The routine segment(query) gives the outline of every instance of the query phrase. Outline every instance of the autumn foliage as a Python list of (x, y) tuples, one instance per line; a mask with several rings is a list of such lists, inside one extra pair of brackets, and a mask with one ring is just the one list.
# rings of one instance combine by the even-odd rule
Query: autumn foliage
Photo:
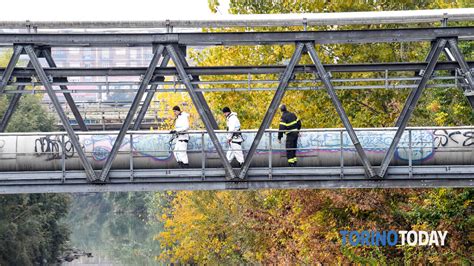
[[(165, 251), (157, 258), (163, 262), (171, 262), (209, 264), (345, 264), (349, 263), (366, 264), (473, 264), (474, 220), (472, 204), (474, 189), (339, 189), (334, 190), (282, 190), (217, 192), (213, 191), (178, 192), (171, 195), (158, 193), (154, 197), (167, 199), (158, 215), (164, 224), (164, 231), (156, 236)], [(469, 6), (469, 1), (284, 1), (230, 1), (230, 12), (235, 14), (258, 13), (320, 12), (419, 9), (463, 7)], [(337, 92), (354, 127), (373, 127), (392, 126), (401, 111), (409, 90), (349, 90)], [(398, 62), (405, 61), (423, 61), (429, 50), (429, 43), (378, 44), (317, 46), (317, 50), (323, 63)], [(427, 89), (420, 100), (410, 125), (473, 125), (474, 114), (459, 88), (443, 89)], [(441, 247), (358, 247), (342, 246), (339, 230), (449, 230), (447, 246)], [(215, 47), (190, 54), (194, 61), (203, 66), (229, 65), (282, 65), (292, 56), (294, 46), (228, 47)], [(308, 91), (288, 91), (283, 99), (302, 120), (305, 128), (343, 127), (326, 91)], [(243, 128), (257, 128), (273, 96), (272, 92), (228, 92), (224, 93), (207, 93), (206, 98), (215, 114), (224, 106), (229, 106), (239, 114)], [(381, 73), (365, 74), (341, 74), (334, 78), (363, 77), (380, 77)], [(474, 58), (472, 46), (460, 44), (467, 60)], [(374, 25), (370, 26), (343, 26), (338, 29), (365, 28), (380, 28), (388, 26)], [(254, 80), (278, 79), (277, 75), (252, 76)], [(218, 1), (210, 1), (210, 7), (214, 10), (219, 7)], [(299, 64), (310, 64), (310, 59), (304, 55)], [(285, 28), (267, 28), (262, 30), (296, 30)], [(308, 30), (324, 30), (331, 29), (318, 27)], [(247, 76), (237, 77), (233, 79), (247, 80)], [(219, 77), (205, 77), (210, 81)], [(271, 125), (276, 128), (277, 119)]]

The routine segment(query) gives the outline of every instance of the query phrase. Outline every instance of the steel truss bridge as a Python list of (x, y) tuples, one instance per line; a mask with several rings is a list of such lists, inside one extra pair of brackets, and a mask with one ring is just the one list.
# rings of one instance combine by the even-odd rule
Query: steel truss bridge
[[(473, 186), (473, 163), (444, 164), (442, 160), (431, 166), (414, 166), (411, 159), (406, 165), (391, 165), (398, 150), (409, 120), (423, 91), (434, 77), (439, 80), (430, 86), (437, 87), (459, 87), (474, 106), (473, 62), (467, 61), (458, 46), (459, 42), (473, 43), (474, 37), (474, 26), (450, 27), (447, 21), (473, 21), (474, 9), (464, 9), (461, 15), (435, 14), (425, 17), (415, 12), (397, 22), (393, 20), (397, 15), (381, 13), (358, 24), (391, 23), (441, 22), (442, 27), (363, 30), (346, 30), (308, 31), (307, 26), (323, 24), (304, 18), (300, 20), (281, 19), (279, 25), (288, 26), (301, 25), (305, 28), (300, 31), (271, 32), (173, 32), (170, 22), (165, 23), (166, 32), (106, 32), (84, 33), (41, 32), (41, 26), (27, 25), (30, 32), (0, 32), (0, 46), (13, 48), (13, 53), (6, 67), (0, 69), (0, 94), (13, 94), (6, 112), (1, 118), (0, 132), (4, 131), (22, 95), (30, 92), (24, 88), (32, 84), (41, 84), (61, 122), (70, 146), (74, 151), (82, 169), (71, 171), (6, 171), (0, 173), (0, 193), (98, 191), (177, 189), (231, 189), (349, 187), (435, 187), (439, 186), (460, 187)], [(255, 166), (254, 158), (286, 91), (291, 90), (326, 90), (344, 126), (344, 131), (357, 157), (357, 163), (341, 171), (344, 165), (292, 168)], [(167, 83), (165, 77), (175, 77), (178, 90), (187, 92), (198, 112), (219, 162), (218, 167), (185, 169), (161, 168), (123, 170), (112, 166), (125, 140), (133, 135), (130, 130), (138, 130), (156, 92), (175, 92), (158, 87)], [(236, 170), (225, 158), (225, 150), (218, 136), (218, 127), (213, 114), (203, 95), (215, 91), (233, 91), (225, 88), (211, 89), (203, 88), (201, 77), (208, 76), (245, 75), (249, 77), (238, 91), (274, 90), (274, 96), (259, 128), (253, 135), (247, 151), (244, 166)], [(74, 83), (67, 80), (72, 76), (109, 76), (140, 77), (125, 82), (134, 83), (137, 87), (132, 90), (135, 96), (110, 149), (99, 167), (93, 164), (79, 136), (89, 130), (72, 96), (76, 92), (67, 87)], [(395, 125), (392, 138), (380, 161), (372, 160), (358, 133), (352, 126), (336, 93), (336, 89), (375, 89), (391, 89), (410, 88), (411, 92)], [(316, 46), (337, 44), (405, 43), (403, 42), (432, 43), (424, 62), (373, 63), (328, 65), (321, 62)], [(186, 49), (195, 46), (223, 46), (249, 45), (294, 45), (294, 52), (287, 64), (276, 66), (220, 66), (202, 67), (190, 66), (186, 58)], [(147, 67), (87, 68), (58, 68), (51, 51), (59, 47), (138, 47), (152, 47), (152, 57)], [(339, 80), (332, 75), (345, 72), (384, 73), (371, 79)], [(63, 96), (78, 125), (76, 129), (70, 124), (58, 94)], [(81, 28), (88, 23), (51, 23), (46, 28)], [(250, 76), (259, 74), (279, 74), (278, 80), (256, 81)], [(334, 82), (380, 82), (372, 87), (367, 85), (353, 86), (335, 85)], [(105, 29), (123, 27), (125, 22), (94, 24)], [(5, 29), (24, 27), (24, 22), (3, 22)], [(255, 21), (253, 26), (277, 25), (274, 19)], [(21, 54), (26, 54), (29, 60), (27, 67), (17, 67)], [(312, 61), (311, 65), (298, 65), (303, 54), (308, 54)], [(227, 21), (227, 27), (242, 26), (241, 21)], [(160, 23), (142, 24), (140, 28), (160, 27)], [(222, 84), (238, 83), (239, 81), (221, 79)], [(272, 88), (258, 85), (266, 82), (276, 85)], [(448, 61), (439, 62), (440, 54), (445, 54)], [(301, 77), (300, 73), (313, 75), (313, 78)], [(415, 73), (415, 76), (402, 76), (407, 72)], [(62, 140), (58, 145), (67, 150)], [(0, 165), (7, 164), (7, 159), (2, 159)], [(203, 25), (196, 22), (187, 22), (193, 25)], [(252, 27), (252, 19), (245, 24)], [(40, 63), (42, 57), (48, 65)]]

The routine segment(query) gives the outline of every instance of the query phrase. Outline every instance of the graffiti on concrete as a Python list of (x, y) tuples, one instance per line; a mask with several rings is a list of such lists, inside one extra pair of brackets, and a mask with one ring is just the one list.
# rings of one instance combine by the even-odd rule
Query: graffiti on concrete
[[(170, 140), (172, 136), (168, 134), (143, 134), (145, 135), (134, 134), (132, 146), (130, 143), (130, 137), (125, 138), (119, 150), (119, 153), (126, 153), (133, 152), (134, 157), (144, 157), (151, 158), (155, 160), (167, 160), (171, 158), (173, 145), (170, 145)], [(347, 133), (342, 133), (342, 143), (340, 132), (334, 131), (327, 132), (303, 132), (298, 142), (299, 153), (304, 153), (308, 154), (316, 152), (340, 152), (341, 148), (345, 152), (355, 152), (355, 149)], [(428, 130), (411, 130), (411, 142), (412, 160), (423, 160), (432, 156), (435, 151), (435, 145), (433, 145), (435, 138), (433, 132)], [(391, 143), (395, 133), (394, 131), (376, 131), (372, 132), (364, 131), (359, 131), (357, 134), (360, 141), (365, 150), (369, 152), (382, 153), (388, 149)], [(94, 160), (99, 161), (105, 160), (108, 156), (117, 137), (109, 135), (92, 135), (82, 137), (86, 150), (91, 152)], [(203, 136), (200, 134), (190, 134), (190, 139), (188, 143), (188, 153), (201, 153), (203, 149), (206, 154), (217, 154), (216, 149), (207, 134)], [(400, 159), (405, 160), (409, 160), (409, 136), (407, 131), (402, 136), (395, 156)], [(268, 153), (270, 148), (269, 137), (269, 133), (263, 136), (257, 149), (257, 154)], [(284, 154), (285, 149), (283, 144), (277, 143), (277, 134), (271, 133), (271, 139), (272, 152)], [(244, 133), (243, 136), (245, 140), (242, 145), (244, 150), (249, 150), (256, 133)], [(225, 151), (228, 147), (227, 146), (225, 134), (218, 134), (218, 138)]]
[[(404, 160), (423, 161), (431, 158), (439, 148), (454, 147), (469, 147), (474, 145), (474, 131), (464, 130), (421, 130), (413, 129), (404, 133), (401, 138), (395, 154), (395, 159)], [(154, 160), (163, 161), (172, 159), (173, 144), (169, 142), (173, 135), (167, 134), (134, 134), (133, 138), (125, 137), (119, 150), (119, 154), (128, 154), (132, 153), (134, 158), (148, 158)], [(341, 148), (344, 153), (356, 152), (349, 136), (345, 131), (342, 135), (340, 131), (323, 131), (319, 132), (302, 132), (298, 142), (298, 153), (308, 156), (329, 152), (340, 152)], [(80, 140), (86, 153), (91, 154), (94, 161), (103, 161), (107, 159), (116, 139), (115, 135), (81, 135)], [(385, 153), (389, 147), (395, 135), (394, 131), (356, 131), (357, 135), (366, 152), (371, 153)], [(63, 151), (60, 136), (48, 136), (35, 139), (35, 153), (39, 156), (46, 156), (48, 160), (61, 158)], [(212, 142), (207, 134), (190, 134), (188, 145), (188, 153), (206, 153), (206, 156), (213, 156), (217, 159), (217, 152)], [(267, 133), (262, 137), (256, 153), (263, 154), (271, 152), (275, 154), (285, 154), (285, 146), (277, 142), (277, 134), (273, 132), (271, 134)], [(244, 150), (249, 150), (256, 133), (244, 133), (243, 136), (245, 140), (242, 145)], [(74, 148), (69, 140), (65, 138), (64, 147), (65, 158), (69, 158), (75, 155)], [(217, 133), (218, 138), (224, 150), (228, 149), (225, 133)], [(5, 144), (0, 141), (0, 149)]]
[(433, 134), (435, 137), (435, 141), (434, 146), (437, 147), (444, 147), (449, 146), (450, 142), (454, 142), (456, 144), (462, 144), (463, 147), (468, 147), (472, 145), (474, 145), (474, 131), (466, 131), (462, 132), (458, 130), (456, 131), (449, 132), (446, 130), (434, 130)]
[[(299, 140), (298, 148), (303, 149), (299, 152), (311, 152), (315, 150), (322, 152), (340, 152), (342, 150), (346, 152), (354, 152), (356, 151), (349, 136), (345, 131), (342, 135), (342, 142), (340, 132), (333, 131), (327, 132), (304, 133)], [(361, 144), (365, 151), (375, 153), (383, 153), (387, 151), (395, 135), (395, 131), (358, 131), (356, 134)], [(411, 132), (412, 160), (423, 160), (428, 158), (433, 155), (434, 151), (433, 144), (433, 134), (427, 130), (415, 130)], [(401, 137), (395, 157), (404, 160), (409, 160), (409, 133), (405, 132)]]
[[(149, 157), (158, 160), (167, 160), (171, 155), (169, 146), (168, 146), (170, 135), (161, 134), (151, 135), (139, 135), (137, 134), (133, 136), (133, 142), (131, 146), (130, 141), (130, 137), (128, 136), (124, 139), (119, 149), (119, 153), (128, 152), (132, 151), (135, 157)], [(116, 136), (106, 135), (92, 135), (90, 136), (83, 136), (83, 142), (86, 150), (91, 152), (92, 156), (95, 161), (102, 161), (107, 159), (112, 148), (116, 140)]]
[(35, 144), (34, 151), (37, 156), (45, 156), (47, 161), (48, 160), (58, 159), (62, 158), (63, 154), (66, 159), (74, 156), (75, 152), (74, 147), (68, 138), (64, 136), (64, 144), (61, 136), (46, 136), (44, 137), (40, 137), (35, 140)]

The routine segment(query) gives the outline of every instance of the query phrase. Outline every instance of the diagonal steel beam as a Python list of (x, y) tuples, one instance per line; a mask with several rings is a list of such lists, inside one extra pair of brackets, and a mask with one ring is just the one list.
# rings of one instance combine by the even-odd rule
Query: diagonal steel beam
[[(11, 101), (10, 99), (9, 105), (5, 113), (0, 122), (0, 133), (5, 131), (11, 118), (13, 115), (20, 99), (22, 95), (21, 93), (18, 93), (13, 95)], [(17, 90), (21, 91), (25, 89), (26, 85), (21, 85), (17, 87)], [(23, 80), (23, 78), (17, 78), (17, 80)], [(28, 81), (30, 80), (24, 79), (24, 81)]]
[(470, 88), (470, 89), (474, 91), (474, 82), (473, 75), (467, 63), (464, 58), (464, 57), (459, 48), (457, 44), (457, 40), (455, 39), (449, 39), (448, 42), (448, 48), (456, 61), (457, 61), (461, 69), (461, 72), (468, 84)]
[(23, 46), (19, 45), (15, 46), (14, 45), (14, 50), (9, 62), (1, 78), (0, 83), (0, 93), (4, 93), (3, 92), (9, 81), (11, 77), (13, 71), (16, 65), (23, 50)]
[(210, 118), (203, 108), (204, 103), (200, 99), (195, 91), (194, 85), (191, 82), (189, 77), (184, 68), (183, 58), (180, 58), (175, 49), (172, 45), (167, 45), (166, 47), (169, 54), (174, 63), (177, 70), (182, 81), (186, 87), (193, 103), (199, 114), (205, 126), (210, 138), (214, 145), (220, 158), (226, 172), (227, 178), (233, 179), (237, 177), (230, 163), (227, 159), (226, 156), (212, 125)]
[(110, 153), (104, 165), (101, 173), (99, 179), (102, 182), (106, 180), (110, 171), (112, 164), (114, 160), (117, 155), (124, 138), (130, 126), (138, 108), (141, 100), (145, 92), (148, 87), (149, 83), (156, 68), (159, 60), (164, 50), (164, 45), (159, 45), (157, 49), (154, 53), (151, 61), (147, 70), (146, 71), (137, 93), (133, 101), (129, 111), (125, 120), (121, 128)]
[[(405, 105), (396, 121), (395, 126), (395, 127), (399, 127), (402, 122), (402, 118), (406, 116), (406, 114), (408, 111), (408, 105)], [(431, 43), (431, 47), (428, 54), (425, 59), (425, 62), (432, 58), (434, 53), (435, 53), (436, 49), (433, 49), (436, 47), (437, 43), (436, 41), (432, 41)], [(415, 88), (410, 91), (410, 93), (408, 97), (407, 96), (406, 102), (411, 102), (415, 96), (416, 92), (416, 88)], [(426, 66), (425, 65), (425, 69), (420, 69), (416, 71), (414, 75), (417, 76), (422, 76), (426, 68)]]
[(362, 163), (366, 173), (368, 177), (372, 178), (376, 177), (376, 173), (373, 168), (361, 144), (341, 103), (337, 95), (331, 82), (329, 74), (327, 73), (318, 56), (313, 43), (307, 42), (306, 47), (311, 58), (316, 68), (318, 75), (325, 86), (328, 93), (336, 110), (348, 133)]
[[(0, 122), (0, 132), (5, 132), (5, 131), (12, 116), (22, 95), (21, 93), (17, 93), (19, 94), (14, 94), (5, 113)], [(29, 82), (32, 81), (28, 78), (18, 78), (17, 76), (17, 82), (20, 81)], [(22, 91), (24, 90), (26, 86), (24, 85), (19, 85), (17, 88), (18, 91)], [(37, 54), (39, 58), (42, 54), (39, 49), (35, 49), (35, 54)], [(32, 67), (32, 66), (31, 62), (28, 62), (27, 67)]]
[[(448, 40), (448, 47), (445, 48), (445, 52), (448, 58), (452, 61), (457, 62), (461, 69), (461, 74), (465, 78), (460, 80), (458, 86), (463, 89), (464, 93), (472, 108), (474, 108), (474, 98), (471, 94), (474, 90), (473, 73), (470, 69), (468, 64), (465, 60), (462, 54), (457, 45), (457, 40), (453, 38)], [(470, 87), (467, 89), (463, 87)], [(455, 73), (456, 70), (452, 72)]]
[(409, 98), (405, 104), (404, 108), (405, 112), (403, 112), (397, 122), (398, 128), (393, 139), (391, 144), (384, 157), (382, 161), (379, 176), (384, 177), (387, 171), (389, 165), (394, 155), (396, 148), (405, 129), (408, 123), (410, 117), (413, 112), (420, 97), (422, 93), (433, 73), (440, 54), (443, 50), (446, 44), (447, 40), (445, 39), (438, 39), (429, 54), (429, 56), (427, 59), (428, 64), (423, 73), (422, 79), (417, 82), (417, 87), (413, 93), (413, 97)]
[[(79, 126), (82, 131), (88, 131), (87, 127), (77, 107), (71, 94), (69, 93), (65, 93), (63, 94), (72, 112)], [(48, 64), (51, 68), (56, 68), (57, 66), (51, 54), (51, 48), (45, 48), (42, 48), (42, 52)], [(60, 89), (64, 91), (68, 91), (68, 87), (65, 85), (59, 85)], [(67, 77), (63, 78), (65, 79), (67, 83)]]
[(294, 53), (281, 77), (281, 80), (273, 98), (261, 124), (256, 134), (254, 141), (253, 141), (243, 165), (240, 173), (239, 178), (244, 179), (247, 175), (254, 155), (260, 142), (265, 130), (269, 127), (277, 110), (280, 103), (284, 96), (285, 92), (290, 80), (294, 73), (294, 69), (296, 65), (300, 60), (304, 46), (304, 43), (297, 43)]
[[(206, 101), (202, 92), (195, 91), (196, 94), (202, 104), (203, 109), (209, 119), (213, 129), (218, 130), (218, 125), (211, 111), (209, 106)], [(180, 47), (177, 45), (173, 45), (174, 49), (176, 52), (184, 67), (188, 67), (189, 66), (186, 60), (186, 56), (181, 48), (187, 49), (184, 47)], [(196, 75), (191, 75), (193, 81), (194, 80), (200, 81), (200, 77)]]
[(32, 46), (26, 46), (25, 49), (36, 72), (38, 76), (46, 90), (59, 116), (64, 127), (67, 132), (71, 142), (78, 155), (87, 175), (88, 181), (93, 181), (97, 178), (91, 164), (88, 160), (84, 152), (81, 147), (79, 140), (76, 135), (72, 127), (69, 123), (69, 121), (63, 110), (52, 86), (45, 72), (38, 59)]
[[(146, 97), (138, 114), (132, 129), (135, 130), (139, 130), (140, 128), (141, 123), (146, 114), (150, 104), (155, 94), (155, 91), (158, 86), (158, 84), (154, 84), (152, 85), (151, 85), (150, 89), (147, 93)], [(167, 66), (170, 59), (169, 55), (167, 53), (163, 58), (163, 59), (160, 65), (160, 68), (163, 68)], [(161, 77), (157, 78), (161, 81), (165, 81), (163, 77)], [(164, 53), (165, 54), (166, 50)]]

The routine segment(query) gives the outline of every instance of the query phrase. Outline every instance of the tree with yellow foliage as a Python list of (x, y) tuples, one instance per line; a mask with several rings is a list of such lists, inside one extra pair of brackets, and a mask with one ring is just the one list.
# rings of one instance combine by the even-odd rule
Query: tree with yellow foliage
[[(231, 263), (314, 264), (350, 263), (369, 264), (453, 263), (458, 264), (473, 262), (472, 253), (473, 239), (465, 237), (473, 227), (472, 189), (403, 190), (399, 189), (347, 189), (343, 190), (277, 190), (242, 192), (179, 192), (169, 200), (169, 207), (162, 218), (165, 225), (164, 231), (157, 237), (165, 251), (159, 259), (166, 262), (217, 264)], [(330, 12), (394, 10), (469, 7), (473, 5), (468, 1), (303, 1), (242, 1), (230, 0), (230, 14)], [(377, 127), (393, 125), (410, 90), (381, 90), (336, 91), (354, 127)], [(345, 63), (423, 61), (429, 50), (429, 44), (397, 43), (354, 45), (345, 44), (329, 45), (317, 45), (317, 52), (323, 63)], [(347, 230), (450, 230), (452, 237), (445, 248), (367, 247), (343, 247), (338, 231)], [(425, 90), (411, 121), (411, 125), (459, 125), (472, 124), (474, 120), (471, 109), (459, 88)], [(256, 65), (283, 65), (291, 56), (295, 48), (290, 45), (274, 45), (270, 46), (255, 46), (215, 47), (191, 54), (194, 61), (203, 66)], [(304, 127), (313, 128), (342, 127), (341, 122), (325, 90), (315, 91), (287, 91), (282, 103), (287, 103), (303, 121)], [(273, 92), (234, 92), (218, 93), (210, 92), (205, 95), (214, 113), (225, 105), (239, 113), (242, 128), (257, 128), (273, 96)], [(364, 74), (338, 74), (333, 78), (382, 77), (380, 73)], [(336, 29), (372, 29), (388, 27), (387, 25), (341, 26)], [(473, 60), (473, 49), (460, 43), (467, 60)], [(274, 75), (254, 75), (253, 80), (279, 79)], [(208, 2), (211, 10), (217, 10), (219, 1), (213, 0)], [(296, 30), (287, 28), (266, 28), (259, 31)], [(299, 64), (311, 64), (310, 59), (305, 55)], [(307, 30), (327, 30), (333, 27), (314, 27)], [(232, 76), (237, 80), (247, 80), (248, 76)], [(223, 77), (206, 76), (206, 80), (217, 80)], [(273, 120), (272, 127), (277, 128), (277, 119)], [(230, 89), (243, 85), (228, 85)], [(258, 84), (260, 88), (269, 84)]]

